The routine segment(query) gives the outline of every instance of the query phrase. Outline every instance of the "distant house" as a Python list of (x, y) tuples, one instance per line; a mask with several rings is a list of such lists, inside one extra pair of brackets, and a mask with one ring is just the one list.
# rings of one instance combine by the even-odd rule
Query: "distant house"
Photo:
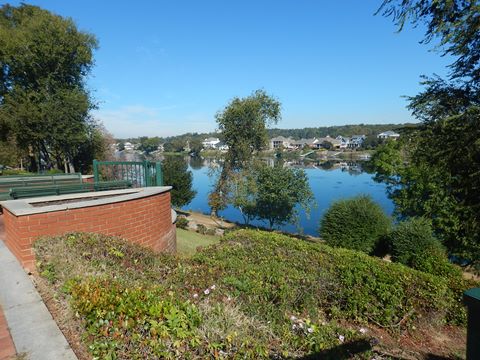
[(134, 146), (133, 144), (129, 142), (125, 142), (124, 144), (124, 148), (126, 151), (130, 151), (134, 150)]
[(400, 136), (401, 135), (393, 131), (389, 130), (381, 133), (377, 135), (377, 138), (382, 139), (391, 139), (395, 140), (399, 138)]
[(291, 148), (294, 141), (290, 138), (286, 138), (282, 136), (278, 136), (271, 139), (270, 140), (270, 149), (276, 149), (281, 147), (286, 148)]
[(353, 135), (350, 139), (348, 146), (348, 148), (355, 149), (361, 147), (366, 137), (366, 135)]
[(305, 147), (315, 148), (318, 141), (316, 138), (312, 138), (310, 139), (304, 139), (296, 140), (291, 143), (291, 146), (297, 149), (301, 149)]
[(202, 141), (203, 148), (206, 149), (216, 149), (218, 144), (220, 143), (220, 140), (217, 138), (209, 137), (211, 138), (207, 138)]
[(338, 149), (341, 147), (342, 141), (338, 139), (334, 138), (331, 137), (327, 135), (328, 136), (318, 139), (317, 142), (318, 146), (316, 147), (321, 147), (327, 149)]
[(350, 138), (339, 135), (335, 138), (340, 141), (340, 145), (339, 147), (340, 149), (344, 149), (348, 148), (348, 144), (350, 143)]

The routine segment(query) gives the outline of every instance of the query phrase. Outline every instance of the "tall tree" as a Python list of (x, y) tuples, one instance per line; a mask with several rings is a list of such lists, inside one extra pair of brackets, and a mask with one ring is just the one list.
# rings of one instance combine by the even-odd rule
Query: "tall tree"
[(181, 157), (175, 156), (168, 156), (162, 163), (163, 181), (165, 185), (172, 186), (171, 197), (171, 201), (174, 206), (181, 207), (188, 204), (195, 196), (196, 192), (192, 188), (193, 175), (191, 171), (189, 171), (186, 161)]
[(229, 200), (229, 196), (231, 188), (229, 180), (235, 172), (239, 171), (248, 167), (251, 163), (253, 154), (262, 149), (267, 145), (268, 139), (267, 127), (278, 122), (281, 117), (281, 106), (280, 102), (262, 90), (257, 90), (249, 96), (244, 98), (233, 98), (225, 108), (216, 115), (216, 119), (221, 136), (228, 148), (228, 150), (224, 157), (223, 164), (218, 180), (214, 189), (209, 198), (209, 203), (212, 209), (212, 213), (216, 214), (218, 210), (225, 208)]
[[(422, 124), (402, 138), (403, 148), (383, 150), (375, 159), (384, 177), (391, 185), (391, 193), (397, 206), (399, 216), (423, 216), (431, 219), (437, 233), (452, 254), (470, 264), (480, 265), (480, 179), (478, 172), (480, 167), (480, 6), (477, 1), (454, 0), (450, 1), (420, 0), (384, 0), (379, 12), (392, 17), (401, 30), (407, 22), (425, 23), (427, 27), (424, 42), (428, 43), (438, 40), (437, 50), (454, 57), (454, 61), (450, 66), (450, 73), (447, 79), (436, 77), (424, 77), (423, 82), (425, 89), (419, 94), (409, 98), (409, 108)], [(392, 155), (393, 162), (380, 161), (380, 155), (386, 159)], [(397, 160), (401, 151), (402, 162)]]
[(98, 46), (94, 36), (78, 30), (72, 19), (66, 19), (35, 6), (23, 4), (17, 7), (3, 5), (0, 10), (0, 126), (7, 133), (14, 138), (19, 148), (30, 154), (33, 170), (38, 170), (40, 162), (51, 168), (55, 163), (60, 168), (65, 162), (72, 163), (79, 154), (78, 150), (84, 143), (89, 141), (89, 132), (96, 124), (89, 114), (94, 105), (90, 95), (85, 85), (85, 78), (89, 73), (93, 64), (93, 50)]

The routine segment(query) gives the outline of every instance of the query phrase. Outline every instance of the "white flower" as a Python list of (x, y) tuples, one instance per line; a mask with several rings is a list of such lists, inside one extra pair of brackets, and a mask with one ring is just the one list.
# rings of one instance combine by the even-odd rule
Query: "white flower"
[(292, 315), (290, 318), (291, 321), (294, 321), (298, 319), (296, 317)]
[(232, 299), (229, 295), (227, 298), (227, 301), (231, 301)]
[(322, 321), (321, 325), (324, 326), (326, 325), (326, 322), (324, 321)]
[(339, 341), (343, 343), (345, 339), (346, 338), (342, 335), (339, 335), (338, 337)]
[(314, 329), (313, 331), (313, 328), (309, 327), (307, 330), (308, 333), (313, 333)]
[(364, 328), (360, 328), (359, 331), (361, 334), (365, 334), (367, 331), (368, 330)]
[(205, 291), (204, 289), (204, 294), (207, 295), (211, 292), (209, 291), (211, 290), (207, 289)]
[(210, 287), (211, 290), (215, 290), (216, 286), (217, 285), (213, 285)]
[(196, 298), (194, 299), (198, 298), (199, 295), (196, 293), (194, 295), (193, 293), (193, 298)]

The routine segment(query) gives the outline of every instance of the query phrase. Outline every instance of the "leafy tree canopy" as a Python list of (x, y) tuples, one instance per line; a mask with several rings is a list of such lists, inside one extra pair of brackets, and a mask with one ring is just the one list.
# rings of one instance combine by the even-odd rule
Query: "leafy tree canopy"
[(281, 107), (280, 102), (262, 90), (257, 90), (252, 95), (245, 98), (234, 98), (221, 112), (217, 113), (216, 118), (219, 129), (226, 144), (229, 148), (225, 159), (227, 167), (233, 170), (242, 168), (247, 163), (251, 160), (252, 152), (261, 150), (267, 145), (268, 139), (267, 127), (278, 122), (281, 117)]
[(49, 168), (62, 165), (65, 160), (72, 163), (79, 154), (78, 149), (86, 142), (91, 140), (90, 134), (97, 125), (89, 115), (90, 110), (95, 107), (84, 82), (93, 65), (93, 52), (97, 46), (97, 41), (93, 35), (78, 30), (72, 19), (66, 19), (35, 6), (23, 4), (17, 7), (3, 5), (0, 10), (0, 126), (4, 132), (13, 138), (20, 149), (31, 154), (32, 170), (37, 170), (41, 162)]
[(267, 167), (269, 166), (261, 166), (257, 171), (256, 185), (257, 189), (255, 205), (253, 209), (256, 218), (267, 220), (270, 228), (275, 226), (298, 221), (298, 214), (299, 208), (303, 208), (308, 213), (314, 201), (314, 197), (312, 192), (305, 172), (301, 169), (288, 168), (281, 166)]
[(223, 140), (229, 148), (225, 155), (217, 182), (212, 192), (209, 196), (209, 204), (214, 214), (219, 210), (223, 209), (227, 206), (232, 185), (231, 180), (235, 178), (235, 173), (243, 169), (247, 169), (251, 166), (254, 153), (266, 147), (268, 140), (267, 126), (278, 123), (281, 117), (281, 106), (280, 102), (262, 90), (257, 90), (247, 97), (243, 98), (235, 98), (221, 111), (217, 113), (216, 118), (220, 133)]
[(390, 185), (391, 195), (396, 204), (396, 212), (401, 217), (422, 216), (432, 221), (435, 233), (455, 258), (462, 259), (462, 263), (480, 266), (480, 178), (477, 173), (480, 166), (480, 99), (480, 19), (479, 15), (480, 5), (477, 1), (454, 0), (450, 1), (420, 0), (385, 0), (378, 11), (387, 16), (391, 16), (401, 30), (407, 22), (427, 25), (424, 43), (438, 41), (437, 49), (455, 59), (450, 66), (451, 72), (446, 80), (436, 76), (423, 78), (424, 91), (409, 98), (409, 109), (422, 123), (418, 128), (403, 137), (399, 149), (385, 148), (375, 159), (379, 172)]
[(193, 173), (188, 170), (188, 166), (183, 158), (175, 156), (168, 156), (162, 163), (163, 181), (165, 185), (172, 186), (171, 195), (171, 201), (174, 206), (181, 207), (191, 202), (197, 192), (192, 189)]

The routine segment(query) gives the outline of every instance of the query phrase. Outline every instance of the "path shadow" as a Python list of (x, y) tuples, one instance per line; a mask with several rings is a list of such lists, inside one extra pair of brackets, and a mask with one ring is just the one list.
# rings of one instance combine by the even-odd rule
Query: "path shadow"
[(349, 359), (356, 355), (363, 353), (372, 349), (371, 343), (367, 340), (358, 340), (342, 344), (333, 348), (308, 355), (299, 359), (303, 360), (328, 359), (336, 360), (340, 360)]

